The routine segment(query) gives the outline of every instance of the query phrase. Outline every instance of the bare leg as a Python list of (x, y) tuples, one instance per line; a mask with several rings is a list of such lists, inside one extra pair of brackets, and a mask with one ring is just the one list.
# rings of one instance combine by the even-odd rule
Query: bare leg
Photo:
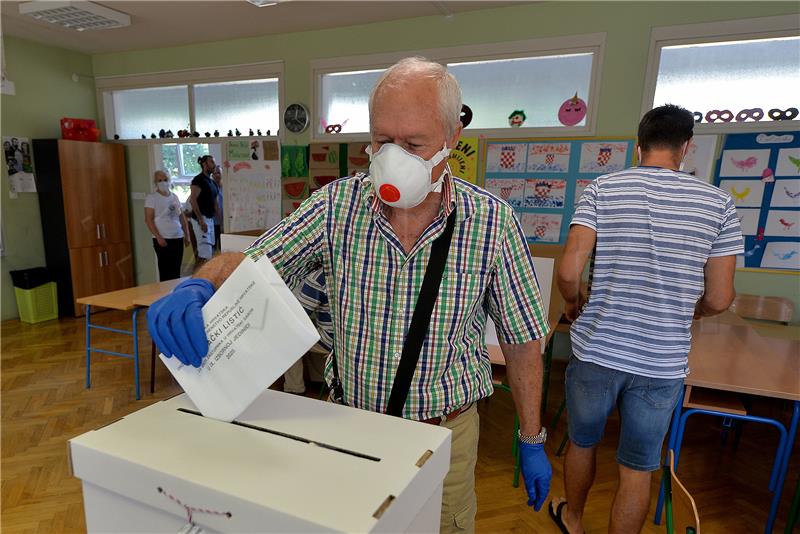
[[(596, 447), (588, 448), (579, 447), (570, 441), (565, 457), (564, 474), (564, 481), (567, 505), (563, 508), (562, 518), (569, 531), (574, 534), (582, 534), (584, 531), (582, 523), (582, 518), (588, 493), (594, 481), (596, 469)], [(558, 505), (561, 500), (555, 500), (554, 506)]]
[(619, 475), (620, 481), (617, 489), (612, 507), (608, 534), (628, 534), (641, 532), (649, 508), (651, 472), (645, 471), (637, 471), (619, 464)]

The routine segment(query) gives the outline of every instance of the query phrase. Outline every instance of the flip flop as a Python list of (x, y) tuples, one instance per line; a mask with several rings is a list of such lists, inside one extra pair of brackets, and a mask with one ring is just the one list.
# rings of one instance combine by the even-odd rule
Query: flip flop
[(566, 501), (562, 501), (554, 510), (553, 505), (553, 501), (551, 500), (548, 506), (549, 515), (553, 521), (559, 528), (562, 534), (570, 534), (570, 533), (563, 521), (561, 516), (563, 508), (567, 503)]

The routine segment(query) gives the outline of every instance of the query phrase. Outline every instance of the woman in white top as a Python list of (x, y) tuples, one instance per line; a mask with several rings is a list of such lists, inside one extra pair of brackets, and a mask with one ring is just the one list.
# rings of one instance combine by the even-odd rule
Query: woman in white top
[(170, 191), (170, 180), (167, 174), (161, 170), (157, 170), (154, 174), (154, 180), (156, 187), (156, 191), (147, 195), (145, 202), (145, 221), (153, 237), (153, 244), (158, 260), (159, 277), (161, 281), (179, 278), (183, 254), (183, 248), (189, 245), (187, 221), (182, 212), (180, 202), (177, 196)]

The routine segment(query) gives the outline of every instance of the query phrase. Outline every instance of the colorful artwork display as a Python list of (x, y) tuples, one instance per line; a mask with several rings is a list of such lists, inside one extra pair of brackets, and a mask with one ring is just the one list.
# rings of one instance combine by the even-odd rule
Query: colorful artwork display
[(745, 242), (745, 252), (737, 258), (737, 267), (800, 271), (800, 131), (763, 134), (733, 134), (726, 136), (716, 170), (715, 184), (731, 194), (741, 224)]
[(714, 135), (697, 135), (692, 138), (689, 144), (686, 155), (683, 162), (683, 172), (693, 175), (706, 182), (712, 183), (714, 175), (714, 166), (718, 141), (718, 136)]
[(564, 244), (575, 205), (586, 187), (598, 176), (632, 166), (634, 143), (632, 139), (589, 140), (537, 139), (537, 140), (487, 141), (484, 174), (484, 185), (487, 190), (510, 204), (516, 211), (529, 243)]

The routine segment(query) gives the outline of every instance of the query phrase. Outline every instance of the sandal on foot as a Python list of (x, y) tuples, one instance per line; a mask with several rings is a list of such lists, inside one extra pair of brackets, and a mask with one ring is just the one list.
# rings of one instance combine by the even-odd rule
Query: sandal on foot
[(553, 501), (551, 500), (548, 507), (549, 514), (554, 523), (558, 526), (562, 534), (570, 534), (570, 533), (564, 522), (562, 518), (562, 514), (563, 508), (567, 503), (566, 501), (561, 501), (554, 510)]

